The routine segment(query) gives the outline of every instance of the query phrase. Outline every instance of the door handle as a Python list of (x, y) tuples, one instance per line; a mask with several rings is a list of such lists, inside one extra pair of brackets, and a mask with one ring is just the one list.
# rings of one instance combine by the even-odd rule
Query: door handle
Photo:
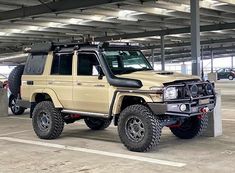
[(101, 84), (98, 84), (94, 85), (94, 87), (105, 87), (105, 85)]
[(48, 81), (48, 84), (53, 84), (55, 82), (51, 81)]

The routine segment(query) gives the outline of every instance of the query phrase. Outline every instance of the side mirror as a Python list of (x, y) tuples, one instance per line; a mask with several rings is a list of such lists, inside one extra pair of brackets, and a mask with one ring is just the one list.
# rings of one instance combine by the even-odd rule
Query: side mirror
[(102, 69), (100, 65), (98, 65), (97, 68), (98, 74), (98, 78), (99, 80), (103, 79), (104, 74)]

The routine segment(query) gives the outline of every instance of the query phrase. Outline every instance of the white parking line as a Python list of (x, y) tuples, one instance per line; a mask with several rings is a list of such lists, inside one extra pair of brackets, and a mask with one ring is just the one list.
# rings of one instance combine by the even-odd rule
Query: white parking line
[(235, 119), (221, 119), (224, 121), (235, 121)]
[(161, 165), (165, 165), (175, 167), (183, 167), (187, 165), (184, 163), (176, 162), (172, 161), (162, 160), (145, 157), (131, 155), (115, 153), (104, 151), (89, 149), (85, 148), (75, 147), (57, 144), (48, 143), (44, 142), (28, 140), (21, 139), (8, 137), (0, 137), (0, 140), (4, 140), (7, 141), (34, 145), (48, 147), (52, 148), (56, 148), (66, 150), (75, 151), (93, 154), (106, 156), (119, 158), (132, 160), (144, 162), (157, 164)]
[(31, 131), (33, 130), (24, 130), (22, 131), (10, 132), (11, 133), (0, 134), (0, 138), (2, 136), (6, 136), (16, 134), (27, 132)]
[(227, 111), (235, 111), (235, 109), (229, 108), (222, 108), (222, 110)]
[(6, 118), (14, 119), (18, 119), (27, 120), (31, 120), (31, 118), (27, 117), (29, 118), (25, 117), (20, 117), (10, 116)]

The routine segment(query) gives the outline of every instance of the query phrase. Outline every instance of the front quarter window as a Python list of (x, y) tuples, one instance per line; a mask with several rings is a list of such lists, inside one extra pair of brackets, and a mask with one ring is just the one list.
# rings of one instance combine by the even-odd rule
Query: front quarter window
[(152, 70), (152, 68), (148, 61), (140, 51), (129, 50), (129, 51), (116, 50), (114, 51), (104, 51), (103, 53), (104, 57), (110, 68), (115, 75), (118, 74), (122, 74), (129, 73), (137, 71)]

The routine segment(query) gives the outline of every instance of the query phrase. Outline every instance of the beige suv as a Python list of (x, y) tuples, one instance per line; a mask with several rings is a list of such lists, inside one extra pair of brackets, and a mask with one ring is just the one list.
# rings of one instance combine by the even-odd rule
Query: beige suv
[(143, 55), (138, 47), (127, 44), (104, 43), (96, 45), (94, 44), (65, 44), (46, 43), (42, 44), (35, 44), (28, 50), (29, 56), (24, 68), (24, 72), (21, 81), (21, 92), (18, 97), (18, 105), (25, 107), (30, 107), (34, 130), (38, 137), (44, 139), (54, 139), (60, 136), (63, 130), (65, 123), (72, 123), (77, 120), (83, 119), (88, 127), (93, 130), (101, 130), (107, 128), (113, 119), (114, 125), (118, 126), (118, 131), (121, 141), (129, 150), (142, 152), (150, 149), (157, 145), (160, 141), (161, 131), (164, 126), (169, 127), (173, 134), (180, 138), (187, 139), (192, 138), (200, 134), (206, 128), (208, 119), (207, 112), (212, 111), (215, 105), (215, 94), (213, 84), (207, 81), (201, 81), (198, 77), (185, 75), (171, 72), (158, 71), (154, 71), (147, 59)]

